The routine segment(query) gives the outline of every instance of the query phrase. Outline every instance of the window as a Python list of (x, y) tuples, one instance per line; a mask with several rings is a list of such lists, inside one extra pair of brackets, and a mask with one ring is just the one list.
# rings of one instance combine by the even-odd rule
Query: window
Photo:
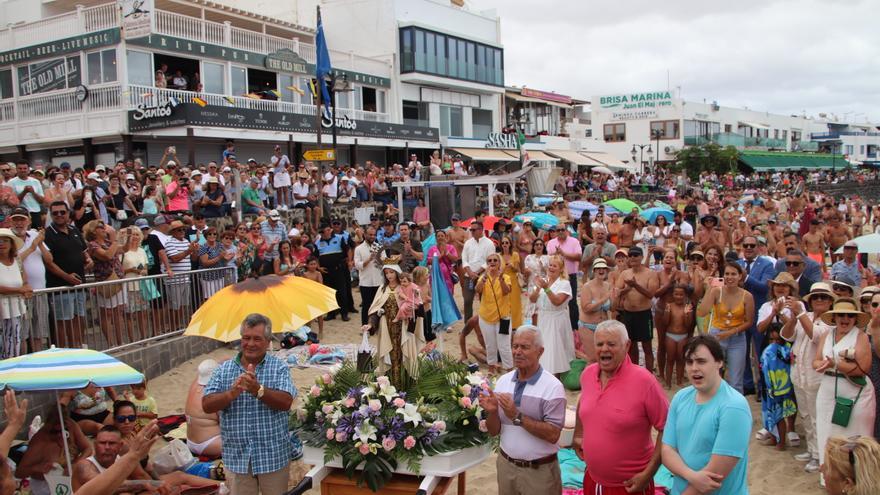
[(11, 68), (4, 70), (0, 70), (0, 99), (6, 99), (14, 97), (13, 91), (12, 72)]
[(359, 87), (360, 93), (360, 105), (363, 110), (373, 112), (377, 112), (377, 92), (375, 88), (367, 87)]
[(447, 74), (451, 77), (457, 77), (458, 71), (457, 41), (453, 38), (449, 37), (451, 38), (447, 38), (448, 68)]
[(492, 131), (492, 111), (475, 108), (472, 108), (472, 114), (473, 138), (480, 139), (486, 139)]
[(428, 114), (428, 103), (404, 100), (402, 102), (402, 107), (403, 123), (407, 125), (427, 127), (429, 123)]
[(731, 124), (725, 124), (724, 127), (724, 132), (726, 133), (730, 133), (732, 132), (732, 128)]
[(426, 52), (425, 44), (425, 38), (426, 32), (419, 30), (415, 32), (415, 71), (426, 71), (425, 50)]
[(448, 136), (463, 136), (462, 107), (457, 106), (441, 105), (440, 108), (440, 129), (441, 135)]
[(782, 130), (782, 139), (783, 141), (787, 141), (788, 137), (788, 130)]
[(852, 155), (854, 150), (854, 146), (852, 145), (846, 145), (845, 148), (845, 154), (848, 155)]
[(413, 71), (414, 69), (413, 40), (413, 29), (403, 29), (401, 32), (401, 43), (402, 69), (404, 72)]
[(247, 69), (243, 67), (233, 66), (231, 68), (231, 94), (234, 96), (242, 96), (248, 94), (247, 73)]
[(625, 130), (625, 124), (622, 123), (618, 124), (604, 124), (604, 140), (607, 142), (621, 142), (626, 141)]
[(211, 94), (226, 94), (225, 87), (225, 68), (224, 64), (215, 63), (204, 61), (202, 63), (201, 80), (204, 92)]
[(859, 154), (864, 155), (865, 153), (865, 145), (860, 145), (860, 149)]
[(299, 87), (303, 92), (300, 96), (300, 103), (307, 105), (314, 105), (315, 103), (314, 99), (312, 95), (310, 86), (311, 78), (307, 77), (299, 77)]
[(81, 85), (81, 66), (79, 55), (71, 57), (52, 59), (18, 67), (18, 73), (19, 95), (23, 96), (71, 88)]
[(426, 65), (425, 70), (430, 73), (437, 73), (436, 54), (435, 55), (436, 47), (435, 34), (428, 31), (425, 35), (425, 45)]
[(155, 81), (153, 66), (153, 58), (152, 54), (138, 51), (126, 50), (128, 81), (129, 84), (146, 86), (153, 86)]
[(503, 85), (503, 50), (494, 47), (415, 27), (406, 27), (400, 29), (401, 72), (422, 72), (493, 85)]
[(89, 84), (100, 84), (113, 82), (117, 81), (117, 73), (116, 52), (115, 48), (87, 54), (87, 63)]
[[(657, 135), (659, 132), (659, 139), (679, 139), (679, 121), (675, 120), (671, 120), (669, 121), (653, 121), (650, 125), (650, 139), (657, 139)], [(712, 123), (696, 121), (699, 124), (710, 124)]]
[(442, 75), (447, 75), (446, 50), (446, 36), (438, 34), (436, 37), (436, 63), (437, 69), (436, 73)]

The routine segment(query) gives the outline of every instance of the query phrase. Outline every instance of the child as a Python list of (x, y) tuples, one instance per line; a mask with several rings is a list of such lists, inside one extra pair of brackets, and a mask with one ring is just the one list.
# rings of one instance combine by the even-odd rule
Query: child
[(422, 304), (420, 289), (412, 280), (412, 275), (408, 273), (402, 273), (398, 275), (400, 284), (395, 293), (398, 306), (398, 312), (393, 322), (406, 321), (406, 328), (408, 332), (415, 333), (416, 313), (416, 309)]
[(137, 424), (138, 429), (144, 427), (152, 420), (158, 418), (158, 411), (155, 399), (151, 396), (147, 395), (146, 384), (146, 380), (142, 383), (131, 385), (131, 391), (126, 391), (125, 397), (135, 405), (138, 419)]
[(793, 388), (790, 377), (791, 349), (781, 337), (780, 332), (781, 326), (777, 324), (772, 324), (765, 333), (764, 340), (767, 344), (761, 355), (760, 360), (761, 373), (765, 384), (764, 395), (761, 405), (764, 428), (773, 435), (769, 437), (768, 445), (774, 446), (781, 451), (785, 450), (786, 426), (786, 418), (797, 414), (797, 407), (794, 401)]
[(147, 186), (144, 192), (144, 196), (142, 210), (142, 214), (147, 215), (156, 215), (161, 209), (161, 200), (158, 199), (156, 192), (156, 187), (152, 186)]
[[(318, 259), (314, 256), (310, 256), (306, 262), (306, 270), (302, 276), (318, 283), (323, 284), (323, 278), (321, 273), (319, 270), (319, 266)], [(323, 325), (324, 321), (323, 316), (317, 318), (318, 326), (318, 335), (320, 340), (323, 340)]]
[(423, 329), (426, 342), (431, 342), (435, 340), (436, 336), (433, 330), (432, 324), (431, 307), (431, 289), (429, 281), (429, 272), (427, 267), (419, 266), (412, 270), (412, 279), (414, 284), (418, 286), (424, 311), (424, 318)]
[(672, 382), (673, 366), (675, 368), (678, 385), (684, 385), (684, 359), (683, 350), (686, 342), (693, 334), (695, 327), (695, 313), (692, 305), (688, 299), (685, 286), (677, 284), (673, 287), (672, 300), (667, 306), (661, 317), (666, 330), (665, 343), (667, 359), (665, 369), (660, 370), (667, 388), (672, 388)]
[(222, 255), (227, 267), (237, 267), (241, 260), (237, 247), (235, 244), (235, 233), (229, 229), (223, 232), (221, 241), (222, 245)]

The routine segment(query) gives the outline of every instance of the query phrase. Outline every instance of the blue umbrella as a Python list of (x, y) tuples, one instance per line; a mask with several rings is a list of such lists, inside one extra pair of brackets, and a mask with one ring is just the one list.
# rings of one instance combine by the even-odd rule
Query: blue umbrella
[(673, 221), (674, 213), (666, 208), (654, 207), (642, 211), (639, 215), (643, 218), (649, 223), (653, 224), (659, 216), (664, 216), (669, 224)]
[(431, 295), (432, 299), (431, 312), (431, 324), (433, 328), (445, 330), (453, 324), (462, 319), (461, 315), (445, 282), (440, 269), (438, 257), (436, 256), (432, 258), (431, 279)]
[(573, 218), (580, 219), (584, 211), (589, 211), (591, 216), (594, 215), (597, 210), (597, 206), (592, 203), (588, 201), (581, 200), (577, 200), (568, 203), (569, 209), (569, 213)]
[(513, 218), (513, 221), (519, 223), (524, 223), (526, 219), (531, 221), (533, 226), (539, 229), (544, 230), (555, 226), (559, 223), (559, 219), (555, 216), (551, 214), (542, 212), (531, 212), (519, 215)]
[(422, 253), (424, 254), (423, 258), (419, 263), (420, 266), (427, 266), (427, 255), (426, 257), (428, 251), (431, 247), (436, 245), (436, 240), (435, 233), (433, 233), (422, 242)]

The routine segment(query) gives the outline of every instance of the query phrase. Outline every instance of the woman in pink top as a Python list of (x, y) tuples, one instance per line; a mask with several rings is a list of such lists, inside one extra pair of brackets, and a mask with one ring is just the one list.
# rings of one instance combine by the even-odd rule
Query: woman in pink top
[(428, 263), (432, 262), (433, 256), (437, 255), (440, 269), (444, 281), (449, 289), (450, 295), (454, 294), (454, 285), (452, 279), (455, 264), (459, 257), (458, 253), (455, 247), (448, 243), (448, 235), (446, 231), (438, 230), (435, 235), (437, 244), (431, 247), (426, 254)]
[(427, 229), (430, 228), (431, 222), (430, 223), (429, 211), (425, 203), (424, 198), (418, 198), (418, 203), (413, 212), (413, 222), (416, 223), (423, 232), (427, 232)]

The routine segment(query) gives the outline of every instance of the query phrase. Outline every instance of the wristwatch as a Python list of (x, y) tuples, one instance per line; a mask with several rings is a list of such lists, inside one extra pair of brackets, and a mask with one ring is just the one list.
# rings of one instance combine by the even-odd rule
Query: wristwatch
[(264, 396), (265, 390), (264, 386), (262, 385), (261, 384), (257, 392), (256, 397), (258, 400), (262, 398)]
[(518, 426), (522, 426), (522, 413), (520, 412), (519, 411), (513, 420), (513, 425)]

